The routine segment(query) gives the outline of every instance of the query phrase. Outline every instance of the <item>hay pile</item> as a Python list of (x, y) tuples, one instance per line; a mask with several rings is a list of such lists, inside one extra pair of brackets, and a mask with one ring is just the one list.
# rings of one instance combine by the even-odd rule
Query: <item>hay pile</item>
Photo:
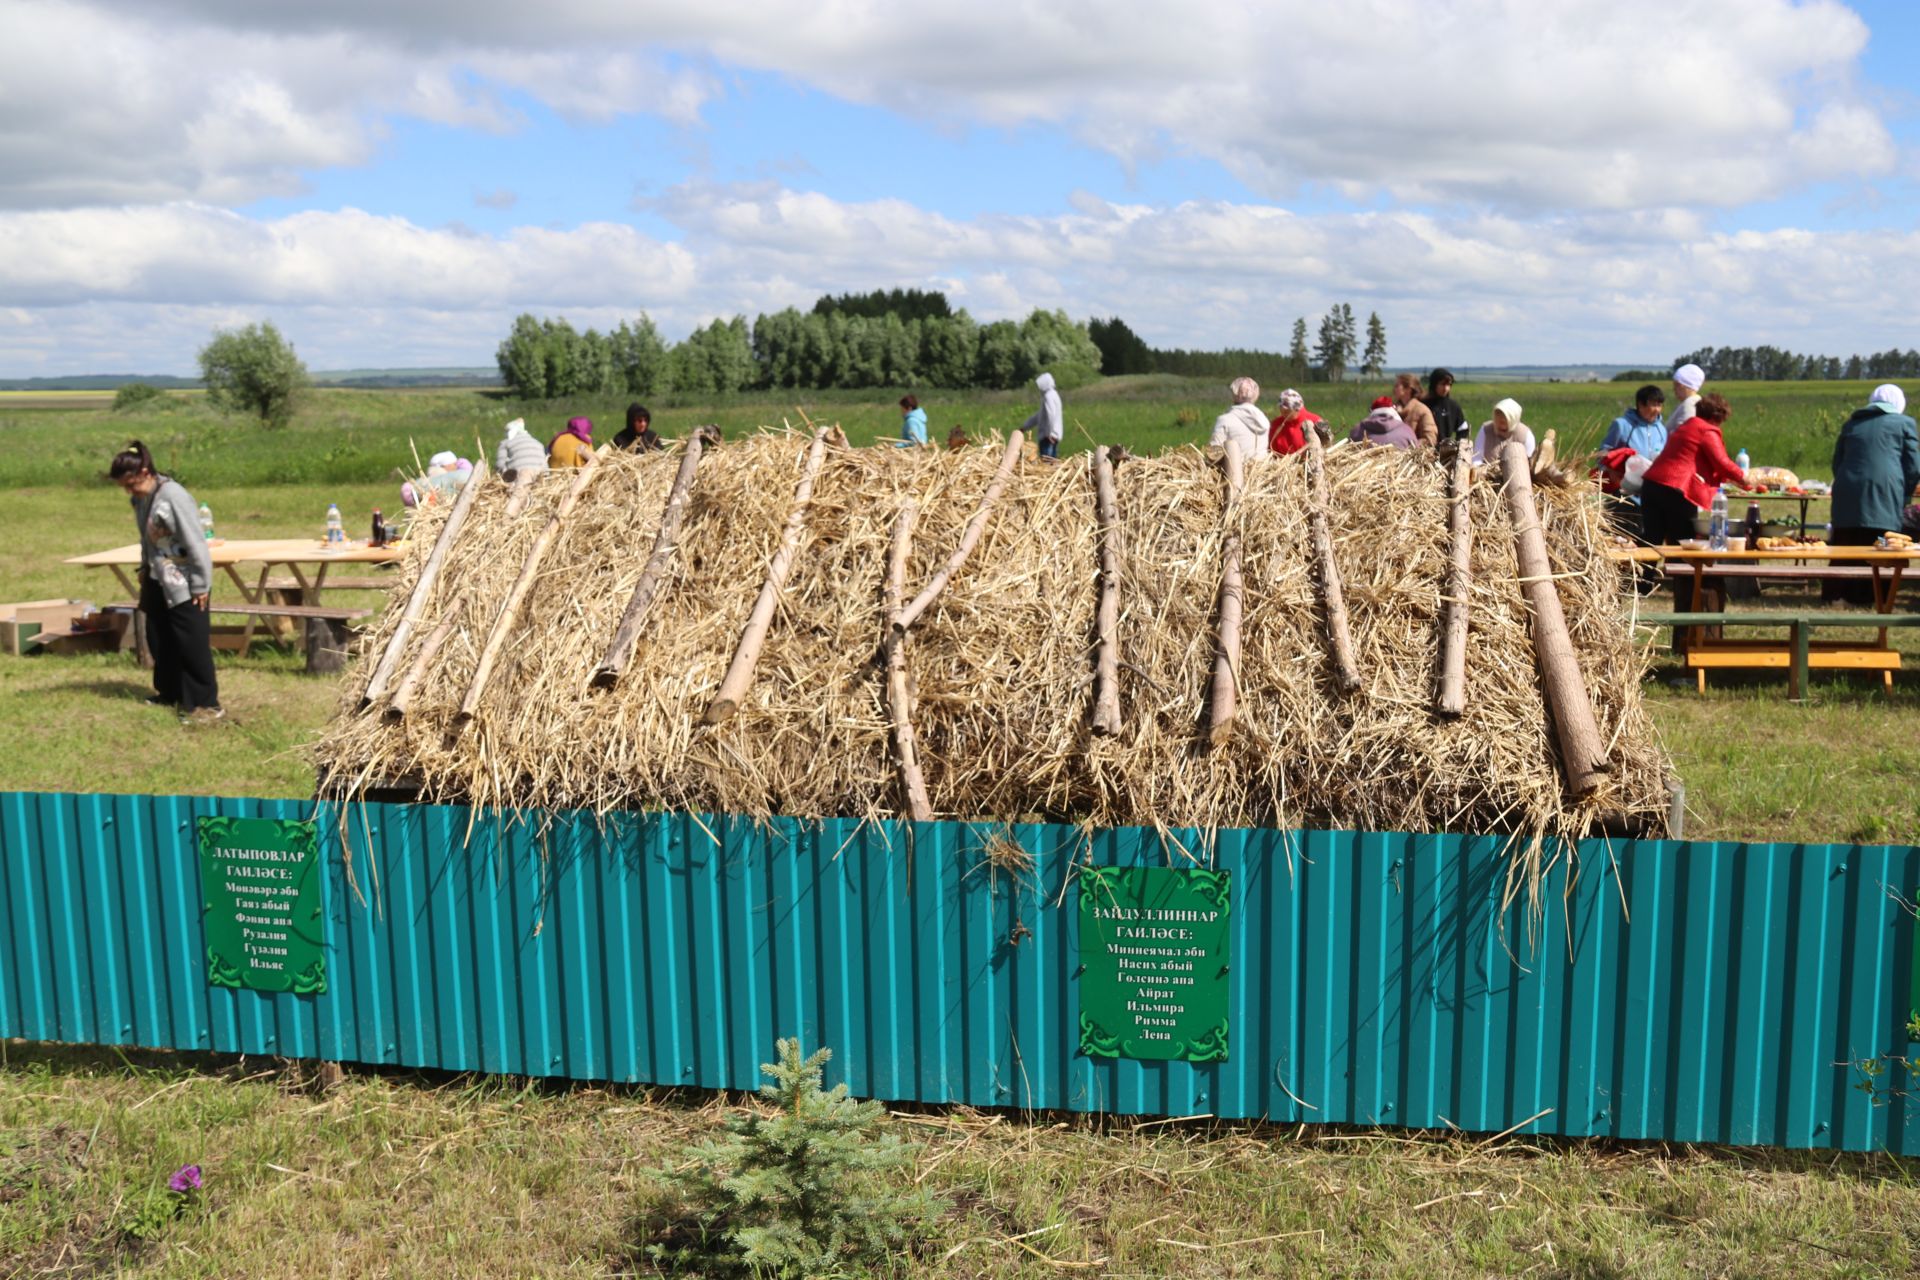
[[(1640, 699), (1641, 660), (1621, 619), (1622, 573), (1598, 554), (1606, 535), (1590, 495), (1541, 488), (1541, 513), (1563, 601), (1612, 769), (1601, 792), (1576, 805), (1567, 798), (1540, 690), (1507, 511), (1491, 478), (1475, 484), (1472, 616), (1465, 717), (1446, 723), (1431, 715), (1446, 546), (1446, 472), (1427, 455), (1341, 445), (1327, 453), (1334, 537), (1364, 686), (1351, 697), (1333, 692), (1310, 561), (1302, 455), (1251, 464), (1239, 524), (1246, 587), (1243, 679), (1230, 741), (1204, 747), (1226, 490), (1220, 465), (1191, 447), (1120, 466), (1122, 731), (1108, 738), (1090, 733), (1098, 539), (1090, 457), (1021, 464), (974, 555), (912, 632), (913, 720), (933, 807), (940, 816), (1203, 827), (1312, 826), (1581, 836), (1607, 828), (1663, 829), (1667, 765)], [(883, 589), (892, 523), (906, 500), (920, 507), (906, 587), (912, 596), (950, 555), (1001, 457), (993, 445), (954, 452), (832, 447), (818, 476), (804, 540), (749, 695), (737, 715), (714, 727), (702, 724), (787, 517), (808, 437), (774, 432), (717, 446), (701, 461), (671, 577), (653, 606), (635, 659), (612, 691), (588, 686), (649, 554), (678, 453), (608, 457), (560, 536), (472, 722), (455, 723), (478, 653), (528, 550), (573, 477), (545, 476), (518, 517), (505, 518), (507, 486), (489, 476), (406, 649), (413, 651), (459, 592), (468, 604), (404, 719), (358, 709), (373, 661), (386, 647), (445, 511), (426, 512), (394, 596), (318, 749), (323, 793), (344, 797), (403, 780), (426, 798), (509, 807), (684, 810), (804, 816), (896, 816), (903, 806), (882, 690)]]

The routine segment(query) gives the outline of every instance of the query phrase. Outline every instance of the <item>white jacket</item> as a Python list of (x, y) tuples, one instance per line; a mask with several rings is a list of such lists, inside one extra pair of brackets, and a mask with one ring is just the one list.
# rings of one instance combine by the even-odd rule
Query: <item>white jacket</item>
[(1250, 460), (1267, 456), (1269, 452), (1269, 421), (1255, 404), (1239, 404), (1216, 419), (1209, 446), (1224, 446), (1229, 439), (1237, 441), (1244, 459)]
[(1063, 421), (1062, 402), (1056, 390), (1053, 376), (1049, 373), (1042, 373), (1035, 379), (1035, 386), (1042, 393), (1040, 408), (1025, 421), (1022, 429), (1033, 433), (1036, 440), (1060, 440), (1063, 435)]

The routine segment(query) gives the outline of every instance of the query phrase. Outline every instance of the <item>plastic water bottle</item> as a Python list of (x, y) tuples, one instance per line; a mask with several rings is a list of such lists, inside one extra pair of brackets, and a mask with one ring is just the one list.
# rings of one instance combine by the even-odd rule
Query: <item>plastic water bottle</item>
[(1709, 548), (1717, 551), (1728, 549), (1728, 500), (1723, 486), (1717, 486), (1710, 509), (1709, 540)]
[(1734, 460), (1744, 479), (1750, 468), (1750, 461), (1748, 451), (1743, 447), (1736, 455)]
[(211, 544), (215, 538), (215, 530), (213, 516), (209, 506), (203, 502), (198, 506), (198, 518), (204, 539)]
[(327, 512), (325, 541), (331, 546), (345, 543), (345, 533), (343, 521), (337, 504), (330, 504)]

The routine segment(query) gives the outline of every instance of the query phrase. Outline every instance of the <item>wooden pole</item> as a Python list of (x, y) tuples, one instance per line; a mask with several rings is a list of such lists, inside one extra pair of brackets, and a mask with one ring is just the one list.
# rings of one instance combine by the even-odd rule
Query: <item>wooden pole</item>
[(1095, 699), (1092, 730), (1098, 736), (1118, 735), (1122, 727), (1118, 678), (1119, 660), (1118, 621), (1119, 570), (1117, 497), (1113, 452), (1108, 446), (1098, 446), (1094, 452), (1094, 470), (1100, 543), (1100, 575), (1095, 676)]
[(1595, 791), (1609, 767), (1604, 743), (1597, 727), (1558, 594), (1532, 490), (1529, 464), (1523, 445), (1509, 441), (1500, 451), (1503, 481), (1514, 532), (1521, 585), (1531, 613), (1534, 644), (1549, 713), (1555, 725), (1568, 787), (1578, 797)]
[(467, 597), (463, 591), (427, 638), (389, 702), (386, 712), (388, 716), (396, 718), (404, 717), (409, 709), (412, 698), (437, 652), (451, 633), (465, 609)]
[(955, 552), (911, 603), (897, 613), (892, 624), (902, 630), (911, 627), (940, 594), (953, 576), (965, 564), (980, 540), (987, 520), (1013, 474), (1024, 443), (1024, 433), (1017, 428), (1011, 433), (996, 472), (964, 530)]
[(611, 688), (617, 682), (631, 656), (639, 632), (675, 551), (695, 471), (707, 445), (719, 443), (720, 428), (710, 425), (696, 428), (687, 438), (680, 464), (665, 505), (649, 559), (620, 620), (613, 638), (591, 681), (592, 687)]
[(520, 472), (512, 483), (504, 513), (505, 518), (512, 519), (520, 513), (530, 496), (536, 473)]
[(1326, 633), (1336, 689), (1343, 693), (1357, 692), (1361, 684), (1353, 649), (1341, 577), (1335, 561), (1327, 512), (1330, 506), (1329, 489), (1325, 474), (1324, 448), (1316, 432), (1308, 432), (1306, 462), (1311, 490), (1309, 522), (1323, 607)]
[(829, 437), (839, 435), (835, 426), (819, 427), (814, 436), (779, 545), (769, 565), (763, 585), (745, 625), (732, 660), (715, 697), (703, 716), (705, 724), (719, 724), (734, 714), (750, 688), (768, 629), (803, 535), (815, 480), (822, 466)]
[(1470, 451), (1462, 448), (1455, 453), (1451, 471), (1449, 493), (1449, 567), (1445, 590), (1439, 685), (1435, 711), (1445, 718), (1456, 718), (1464, 714), (1464, 668), (1469, 626), (1469, 595), (1471, 584), (1471, 496), (1472, 468)]
[(933, 812), (918, 758), (916, 741), (912, 725), (912, 697), (906, 663), (908, 632), (899, 622), (912, 531), (917, 515), (917, 504), (909, 500), (900, 511), (893, 530), (885, 598), (888, 622), (882, 641), (886, 660), (886, 691), (897, 764), (906, 796), (908, 817), (918, 822), (931, 821)]
[(485, 691), (496, 661), (517, 620), (518, 614), (538, 576), (540, 565), (587, 487), (600, 472), (600, 463), (610, 447), (610, 443), (591, 454), (530, 548), (520, 572), (495, 618), (456, 717), (456, 723), (464, 723), (472, 718)]
[(1237, 706), (1237, 689), (1241, 668), (1241, 626), (1244, 597), (1241, 563), (1241, 540), (1238, 529), (1244, 484), (1244, 460), (1237, 440), (1226, 441), (1224, 460), (1228, 492), (1222, 521), (1227, 530), (1222, 547), (1222, 575), (1219, 593), (1216, 656), (1212, 675), (1208, 739), (1211, 746), (1220, 747), (1229, 739)]
[(479, 459), (459, 494), (413, 587), (402, 615), (363, 693), (359, 708), (363, 711), (384, 695), (403, 655), (405, 645), (425, 608), (435, 583), (486, 478), (486, 463)]

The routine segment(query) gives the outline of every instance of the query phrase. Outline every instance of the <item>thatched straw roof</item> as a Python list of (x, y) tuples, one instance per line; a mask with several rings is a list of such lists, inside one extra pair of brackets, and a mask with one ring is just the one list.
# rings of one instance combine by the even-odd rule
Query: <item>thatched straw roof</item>
[[(1661, 829), (1667, 766), (1641, 701), (1642, 662), (1623, 622), (1623, 572), (1602, 557), (1603, 521), (1590, 493), (1541, 488), (1541, 514), (1562, 600), (1610, 765), (1603, 789), (1577, 804), (1567, 796), (1539, 683), (1508, 514), (1491, 478), (1476, 483), (1466, 715), (1446, 722), (1431, 714), (1447, 546), (1447, 474), (1428, 454), (1338, 445), (1326, 454), (1336, 559), (1344, 578), (1362, 687), (1350, 696), (1334, 691), (1309, 552), (1303, 455), (1252, 463), (1238, 517), (1246, 585), (1243, 664), (1236, 717), (1224, 746), (1204, 745), (1224, 535), (1222, 466), (1191, 447), (1119, 467), (1121, 731), (1097, 737), (1090, 730), (1099, 541), (1089, 455), (1021, 463), (973, 556), (911, 632), (912, 719), (933, 808), (942, 817), (1213, 827), (1290, 826), (1583, 835), (1605, 828)], [(488, 476), (402, 655), (410, 656), (457, 597), (466, 604), (403, 719), (359, 706), (373, 660), (385, 649), (445, 512), (423, 513), (409, 562), (318, 752), (324, 792), (343, 796), (403, 779), (430, 799), (514, 807), (720, 811), (753, 815), (899, 815), (904, 805), (882, 685), (883, 592), (892, 526), (904, 503), (917, 502), (907, 595), (945, 564), (997, 467), (1002, 450), (829, 449), (813, 494), (804, 536), (751, 689), (738, 714), (714, 726), (702, 724), (790, 511), (808, 436), (774, 432), (715, 446), (700, 463), (671, 575), (651, 610), (633, 663), (610, 691), (588, 686), (651, 550), (679, 453), (608, 456), (561, 531), (469, 722), (456, 719), (479, 653), (528, 551), (574, 477), (546, 475), (516, 518), (506, 518), (508, 486)]]

